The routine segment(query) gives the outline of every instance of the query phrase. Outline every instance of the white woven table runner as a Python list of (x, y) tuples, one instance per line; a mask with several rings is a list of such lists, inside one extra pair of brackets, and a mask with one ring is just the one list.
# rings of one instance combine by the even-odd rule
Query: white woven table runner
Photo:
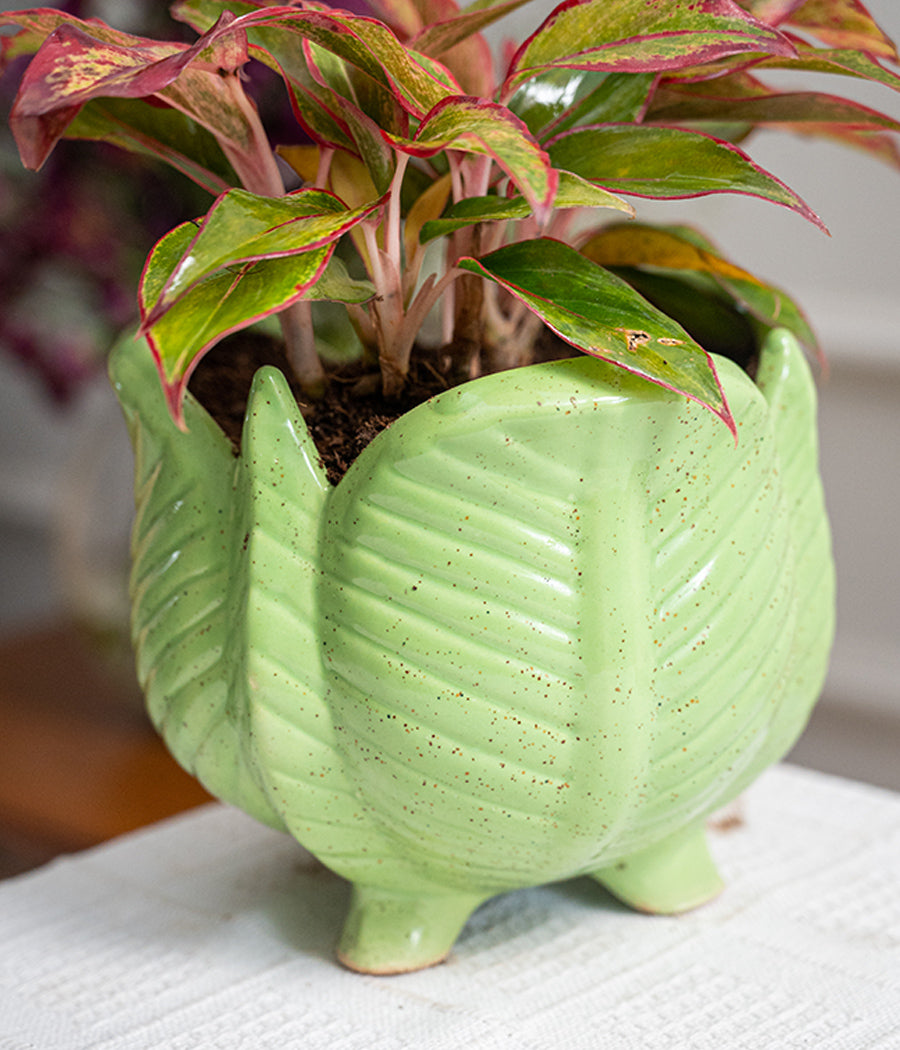
[(688, 916), (661, 919), (628, 912), (588, 879), (505, 895), (485, 905), (471, 920), (447, 964), (419, 973), (387, 978), (354, 975), (338, 967), (332, 955), (348, 896), (347, 887), (286, 838), (225, 807), (211, 806), (0, 885), (0, 1050), (414, 1050), (791, 1050), (883, 1050), (900, 1048), (900, 795), (784, 766), (768, 771), (712, 832), (712, 848), (728, 884), (721, 898)]

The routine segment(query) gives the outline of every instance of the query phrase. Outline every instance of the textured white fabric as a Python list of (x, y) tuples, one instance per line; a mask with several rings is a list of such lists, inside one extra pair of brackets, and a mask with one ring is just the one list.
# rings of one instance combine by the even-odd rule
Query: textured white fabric
[(447, 964), (418, 973), (384, 979), (350, 974), (332, 960), (349, 889), (288, 839), (223, 806), (211, 806), (0, 885), (0, 1050), (447, 1050), (852, 1050), (900, 1049), (900, 795), (784, 766), (770, 770), (720, 821), (710, 843), (729, 886), (718, 900), (685, 917), (663, 918), (632, 914), (587, 879), (505, 895), (484, 905), (470, 921)]

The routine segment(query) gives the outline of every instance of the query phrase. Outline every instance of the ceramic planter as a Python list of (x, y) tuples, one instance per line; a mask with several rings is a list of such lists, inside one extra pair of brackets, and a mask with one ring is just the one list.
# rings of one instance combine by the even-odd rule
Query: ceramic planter
[(336, 488), (330, 487), (281, 373), (263, 369), (255, 379), (239, 458), (197, 403), (187, 405), (188, 434), (172, 425), (145, 348), (129, 344), (111, 365), (135, 447), (137, 515), (133, 535), (133, 639), (150, 713), (175, 756), (215, 794), (293, 836), (354, 886), (353, 901), (338, 953), (347, 966), (370, 972), (397, 972), (443, 959), (474, 907), (505, 890), (589, 873), (630, 905), (653, 912), (683, 911), (714, 896), (721, 884), (705, 847), (703, 819), (787, 751), (801, 731), (822, 684), (833, 628), (833, 569), (816, 461), (815, 398), (809, 371), (791, 335), (777, 331), (767, 339), (756, 384), (724, 358), (715, 361), (738, 425), (738, 444), (709, 410), (587, 356), (489, 376), (442, 394), (405, 415), (373, 441)]

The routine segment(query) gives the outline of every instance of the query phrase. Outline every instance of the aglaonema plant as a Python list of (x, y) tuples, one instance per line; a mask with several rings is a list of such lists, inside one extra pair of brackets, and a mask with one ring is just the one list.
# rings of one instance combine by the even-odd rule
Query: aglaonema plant
[[(61, 136), (109, 141), (170, 163), (215, 195), (207, 215), (171, 229), (149, 254), (139, 289), (142, 324), (167, 396), (142, 345), (118, 346), (110, 370), (135, 445), (136, 515), (132, 538), (132, 637), (149, 713), (175, 757), (215, 794), (294, 837), (354, 887), (338, 955), (351, 969), (394, 974), (443, 960), (474, 907), (502, 891), (588, 874), (633, 908), (667, 914), (698, 906), (722, 888), (705, 840), (704, 819), (790, 749), (822, 686), (833, 629), (833, 568), (816, 458), (814, 388), (799, 345), (815, 340), (792, 299), (726, 259), (696, 230), (638, 222), (630, 198), (674, 199), (723, 192), (755, 195), (820, 226), (806, 202), (744, 152), (751, 131), (769, 125), (839, 139), (900, 167), (895, 121), (847, 99), (765, 87), (767, 69), (839, 73), (900, 89), (895, 49), (856, 0), (565, 0), (495, 66), (480, 30), (525, 1), (371, 0), (378, 18), (310, 3), (280, 6), (245, 0), (178, 0), (172, 12), (199, 34), (193, 43), (157, 43), (49, 10), (12, 13), (6, 56), (33, 53), (11, 115), (25, 164), (37, 168)], [(377, 386), (403, 417), (378, 433), (336, 485), (294, 397), (297, 384), (313, 415), (340, 415), (348, 371), (337, 376), (317, 328), (329, 301), (343, 303), (361, 344), (349, 389), (361, 401)], [(224, 336), (278, 316), (295, 388), (278, 369), (259, 368), (249, 390), (237, 458), (204, 397), (182, 396), (197, 362)], [(242, 74), (254, 58), (281, 79), (308, 144), (273, 149)], [(428, 371), (450, 388), (406, 411), (408, 390)], [(561, 352), (577, 359), (519, 368)]]
[[(258, 0), (176, 0), (171, 14), (199, 34), (192, 44), (145, 39), (45, 8), (0, 14), (0, 24), (19, 28), (3, 39), (4, 61), (33, 53), (9, 117), (24, 164), (38, 169), (61, 137), (105, 141), (175, 167), (215, 196), (206, 215), (165, 234), (148, 257), (138, 292), (143, 326), (175, 419), (182, 422), (183, 389), (202, 355), (224, 336), (277, 313), (295, 379), (315, 399), (327, 381), (317, 349), (312, 303), (325, 300), (343, 303), (387, 398), (401, 394), (417, 352), (439, 361), (447, 384), (529, 362), (544, 325), (573, 347), (699, 401), (735, 429), (709, 350), (727, 342), (735, 325), (787, 326), (808, 347), (815, 339), (800, 310), (785, 293), (730, 262), (695, 230), (638, 223), (626, 198), (677, 199), (717, 193), (744, 193), (773, 202), (822, 227), (821, 221), (793, 190), (749, 158), (742, 144), (756, 128), (771, 127), (835, 139), (900, 168), (896, 120), (855, 102), (815, 91), (785, 92), (765, 85), (767, 71), (788, 69), (853, 77), (900, 90), (896, 48), (857, 0), (564, 0), (496, 62), (480, 31), (527, 0), (480, 0), (461, 10), (453, 0), (373, 0), (365, 16), (310, 2), (277, 6)], [(249, 61), (261, 61), (281, 78), (309, 146), (272, 147), (244, 79)], [(423, 350), (419, 333), (434, 310), (442, 320), (439, 347)]]

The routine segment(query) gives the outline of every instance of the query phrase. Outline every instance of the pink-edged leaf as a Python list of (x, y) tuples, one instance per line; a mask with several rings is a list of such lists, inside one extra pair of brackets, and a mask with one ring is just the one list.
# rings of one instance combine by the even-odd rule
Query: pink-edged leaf
[(98, 19), (80, 19), (63, 11), (47, 8), (38, 8), (4, 12), (0, 12), (0, 27), (15, 26), (19, 28), (15, 34), (0, 36), (0, 72), (12, 59), (34, 54), (49, 35), (62, 25), (74, 26), (90, 32), (93, 36), (106, 42), (125, 46), (155, 43), (151, 40), (113, 29)]
[[(352, 135), (344, 118), (343, 101), (336, 93), (315, 81), (304, 63), (293, 66), (281, 66), (267, 56), (264, 60), (282, 76), (288, 90), (294, 115), (300, 125), (314, 141), (321, 146), (337, 149), (345, 149), (355, 152), (356, 148)], [(251, 53), (256, 57), (257, 48), (251, 47)]]
[[(348, 209), (334, 194), (318, 189), (303, 189), (279, 198), (263, 197), (238, 188), (227, 192), (217, 199), (178, 260), (158, 288), (156, 299), (145, 289), (142, 300), (143, 329), (152, 326), (196, 285), (219, 271), (259, 260), (291, 256), (312, 251), (335, 242), (355, 225), (373, 212), (380, 204), (376, 201), (362, 208)], [(160, 267), (157, 260), (154, 264), (154, 278)]]
[[(637, 223), (617, 223), (605, 227), (588, 237), (580, 247), (581, 253), (601, 266), (646, 269), (652, 274), (667, 272), (676, 276), (683, 274), (703, 275), (712, 282), (744, 313), (748, 313), (768, 327), (785, 327), (791, 330), (802, 344), (812, 351), (818, 350), (816, 338), (808, 321), (799, 306), (783, 291), (729, 262), (697, 231), (690, 227), (676, 226), (663, 227)], [(686, 285), (686, 293), (689, 301), (693, 285)]]
[(65, 138), (100, 141), (162, 161), (188, 177), (215, 196), (240, 183), (239, 178), (212, 135), (178, 110), (167, 106), (148, 106), (140, 100), (122, 99), (95, 99), (84, 105), (65, 129)]
[(524, 196), (540, 222), (546, 217), (558, 184), (558, 176), (551, 166), (547, 155), (520, 120), (502, 106), (479, 98), (461, 96), (446, 99), (436, 105), (423, 121), (412, 141), (388, 137), (394, 147), (414, 156), (430, 157), (449, 149), (491, 156), (506, 173)]
[[(291, 47), (283, 47), (282, 35), (278, 29), (258, 28), (247, 33), (250, 55), (268, 66), (282, 78), (287, 88), (294, 114), (300, 125), (316, 143), (329, 148), (355, 150), (354, 142), (342, 114), (343, 100), (313, 77), (306, 63), (302, 38), (294, 39)], [(264, 10), (268, 5), (247, 0), (181, 0), (170, 7), (171, 15), (200, 32), (208, 30), (226, 9), (238, 16)], [(277, 60), (272, 52), (279, 54)]]
[(818, 92), (777, 92), (747, 74), (738, 74), (698, 83), (666, 85), (657, 90), (645, 115), (645, 121), (678, 124), (684, 122), (734, 122), (758, 125), (771, 124), (831, 124), (858, 129), (900, 131), (900, 123), (889, 116), (850, 100)]
[(759, 197), (789, 208), (825, 230), (823, 222), (790, 188), (758, 165), (738, 147), (714, 137), (683, 129), (648, 125), (609, 124), (573, 130), (559, 135), (545, 144), (554, 167), (571, 171), (611, 191), (658, 199), (678, 199), (728, 192), (739, 193)]
[(900, 74), (886, 68), (877, 59), (857, 50), (847, 49), (815, 49), (795, 40), (798, 53), (796, 59), (784, 60), (777, 57), (768, 57), (753, 64), (754, 71), (769, 69), (787, 69), (803, 72), (826, 73), (848, 76), (881, 84), (895, 91), (900, 91)]
[[(295, 50), (300, 40), (308, 40), (333, 53), (390, 90), (406, 111), (420, 118), (440, 100), (450, 94), (459, 93), (459, 88), (450, 74), (438, 63), (404, 47), (388, 27), (374, 19), (339, 11), (270, 6), (243, 14), (234, 24), (249, 34), (260, 29), (278, 29), (278, 34), (270, 34), (265, 47), (275, 60), (282, 64), (282, 49)], [(197, 0), (187, 0), (177, 8), (182, 13)]]
[(63, 105), (80, 105), (94, 97), (117, 97), (138, 98), (159, 93), (179, 77), (185, 68), (200, 57), (210, 65), (232, 72), (247, 61), (247, 52), (240, 39), (230, 28), (233, 17), (225, 13), (215, 26), (190, 46), (143, 41), (126, 44), (112, 43), (71, 24), (62, 24), (49, 35), (39, 49), (22, 81), (16, 102), (16, 107), (32, 116), (53, 111)]
[(796, 125), (789, 124), (783, 126), (788, 130), (797, 134), (831, 141), (843, 147), (854, 149), (865, 154), (869, 157), (900, 171), (900, 146), (895, 136), (891, 133), (860, 130), (855, 127), (843, 127), (837, 124), (817, 125), (800, 124)]
[[(125, 45), (103, 41), (89, 35), (78, 25), (66, 20), (50, 32), (38, 49), (22, 79), (10, 113), (9, 122), (24, 165), (38, 170), (81, 107), (93, 97), (100, 95), (102, 91), (91, 91), (90, 87), (107, 80), (113, 81), (115, 71), (121, 78), (123, 67), (133, 69), (137, 61), (145, 66), (181, 56), (183, 50), (174, 45), (167, 46), (145, 42)], [(93, 53), (102, 54), (108, 47), (116, 58), (106, 62), (99, 72), (86, 56)], [(133, 50), (138, 56), (129, 64), (121, 57)], [(77, 67), (80, 63), (84, 67), (80, 74)]]
[(713, 364), (708, 354), (679, 324), (644, 300), (630, 285), (565, 244), (548, 238), (514, 243), (478, 259), (465, 257), (459, 264), (461, 268), (496, 282), (538, 315), (553, 331), (582, 352), (609, 362), (708, 406), (736, 434), (735, 424)]
[[(486, 39), (480, 33), (472, 33), (439, 53), (440, 61), (454, 76), (464, 94), (488, 98), (493, 96), (496, 88), (493, 53)], [(428, 47), (421, 47), (429, 38), (421, 35), (439, 27), (470, 16), (481, 17), (487, 5), (471, 4), (464, 13), (456, 0), (414, 0), (423, 27), (419, 35), (414, 35), (409, 45), (428, 58)]]
[[(203, 355), (222, 338), (282, 309), (303, 297), (323, 273), (333, 251), (333, 244), (298, 255), (248, 262), (239, 267), (216, 272), (194, 286), (152, 325), (145, 325), (144, 331), (154, 355), (172, 416), (183, 427), (182, 406), (184, 391), (192, 371)], [(197, 231), (187, 222), (167, 234), (152, 250), (145, 265), (139, 292), (139, 305), (145, 319), (159, 298), (173, 267), (177, 265)]]
[[(523, 219), (532, 214), (531, 209), (522, 196), (504, 197), (493, 195), (485, 197), (463, 198), (455, 204), (444, 214), (424, 222), (419, 233), (419, 241), (424, 244), (435, 238), (447, 235), (472, 224)], [(568, 172), (560, 171), (559, 176), (559, 185), (554, 201), (554, 211), (569, 208), (608, 208), (634, 215), (632, 207), (620, 198)]]
[(898, 57), (896, 45), (879, 26), (863, 4), (856, 0), (805, 0), (790, 13), (787, 23), (812, 35), (831, 47), (863, 50), (873, 55), (897, 61)]
[(24, 74), (9, 118), (24, 164), (38, 168), (81, 107), (94, 98), (158, 98), (184, 112), (226, 142), (232, 142), (238, 150), (247, 147), (250, 136), (243, 113), (222, 84), (217, 69), (236, 69), (247, 60), (245, 41), (231, 29), (231, 16), (226, 16), (191, 46), (141, 40), (127, 44), (108, 42), (71, 23), (63, 23), (46, 38)]
[(530, 0), (502, 0), (489, 7), (477, 8), (469, 7), (439, 21), (431, 22), (410, 41), (410, 46), (422, 53), (436, 56), (440, 56), (462, 41), (485, 28), (508, 13), (522, 6)]
[(369, 0), (369, 5), (376, 16), (390, 26), (403, 41), (409, 40), (422, 30), (424, 23), (416, 0)]
[(742, 6), (758, 19), (773, 26), (778, 26), (788, 19), (792, 12), (802, 5), (806, 0), (739, 0)]
[(310, 41), (304, 40), (302, 46), (309, 73), (332, 103), (337, 102), (340, 115), (348, 130), (356, 152), (366, 163), (372, 174), (373, 182), (385, 190), (390, 182), (394, 168), (394, 157), (381, 136), (381, 128), (402, 136), (409, 133), (409, 116), (398, 103), (392, 92), (369, 76), (360, 72), (342, 59)]
[(661, 72), (709, 62), (730, 55), (759, 52), (780, 55), (793, 55), (793, 46), (780, 32), (752, 17), (731, 0), (621, 0), (613, 4), (606, 0), (564, 0), (518, 50), (512, 60), (502, 94), (505, 99), (524, 80), (554, 66), (624, 72)]

